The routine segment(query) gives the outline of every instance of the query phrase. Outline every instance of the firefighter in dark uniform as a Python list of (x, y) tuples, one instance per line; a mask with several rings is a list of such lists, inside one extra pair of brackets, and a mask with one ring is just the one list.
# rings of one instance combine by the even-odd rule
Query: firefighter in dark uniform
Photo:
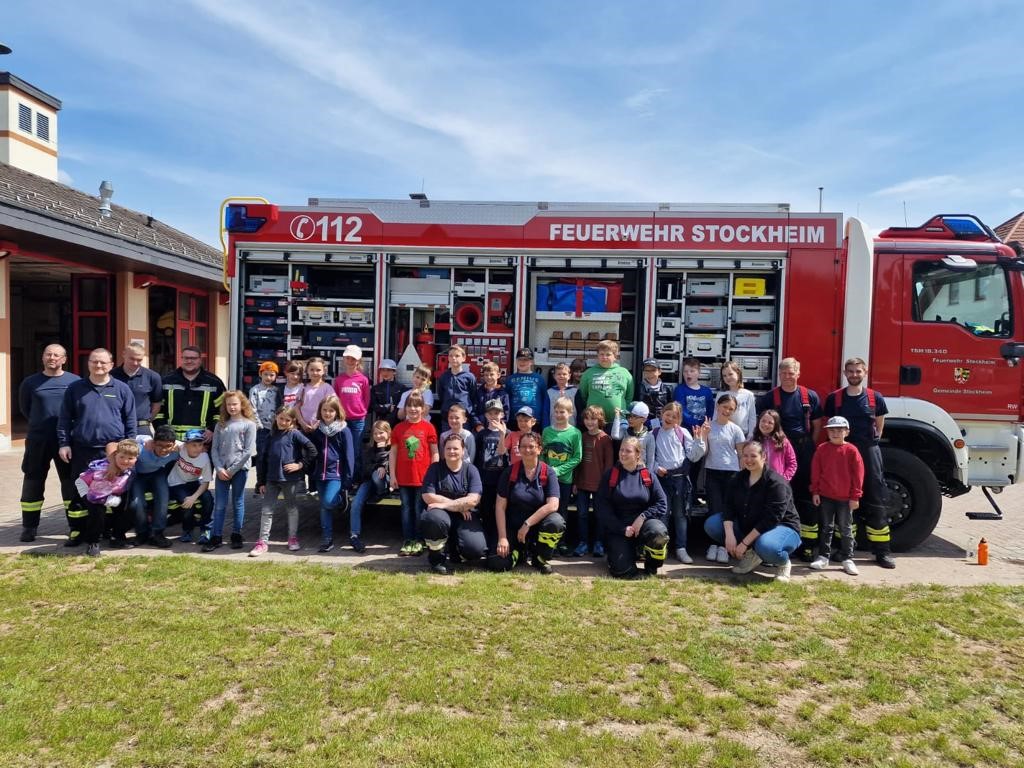
[(800, 362), (794, 358), (784, 358), (778, 365), (779, 386), (760, 396), (755, 403), (758, 415), (771, 408), (779, 412), (783, 431), (793, 446), (797, 461), (797, 470), (790, 483), (801, 522), (801, 545), (798, 556), (809, 563), (817, 552), (819, 532), (818, 512), (811, 502), (810, 485), (811, 464), (821, 429), (823, 414), (817, 392), (797, 384), (800, 373)]
[[(619, 451), (619, 461), (603, 475), (594, 503), (602, 526), (610, 574), (617, 578), (632, 579), (655, 575), (665, 561), (669, 539), (666, 521), (668, 514), (667, 499), (656, 475), (643, 465), (641, 443), (635, 436), (623, 438)], [(644, 572), (639, 572), (636, 566), (637, 545), (643, 546)]]
[(433, 572), (444, 575), (452, 572), (450, 563), (484, 559), (487, 551), (486, 539), (478, 507), (482, 492), (482, 482), (477, 468), (468, 461), (464, 461), (465, 444), (461, 435), (453, 432), (446, 437), (442, 450), (442, 459), (430, 465), (424, 478), (421, 490), (425, 509), (419, 521), (421, 533), (428, 551), (428, 561)]
[(498, 482), (495, 512), (497, 539), (490, 549), (492, 553), (488, 565), (494, 571), (509, 571), (532, 556), (533, 566), (544, 575), (552, 573), (550, 561), (566, 527), (566, 520), (558, 513), (560, 488), (557, 474), (553, 468), (539, 460), (541, 449), (541, 438), (536, 433), (528, 432), (520, 436), (519, 447), (521, 460), (504, 469)]
[(865, 469), (863, 491), (860, 506), (855, 515), (855, 524), (864, 524), (866, 536), (878, 564), (884, 568), (893, 569), (896, 565), (890, 550), (891, 537), (888, 516), (888, 490), (884, 477), (884, 467), (879, 444), (888, 410), (884, 399), (880, 393), (865, 386), (868, 370), (866, 362), (860, 358), (850, 358), (844, 362), (844, 374), (849, 386), (831, 393), (826, 398), (824, 412), (826, 417), (837, 415), (845, 417), (850, 423), (849, 442), (856, 446), (862, 457)]
[[(64, 394), (57, 428), (60, 458), (70, 463), (72, 477), (76, 479), (86, 470), (92, 461), (106, 457), (106, 445), (128, 438), (135, 439), (137, 432), (134, 395), (128, 386), (110, 376), (113, 360), (111, 353), (102, 347), (91, 351), (88, 358), (89, 376), (69, 385)], [(69, 536), (64, 546), (74, 547), (81, 543), (89, 513), (85, 501), (76, 489), (68, 509)]]
[(51, 463), (55, 464), (60, 482), (63, 503), (66, 511), (74, 495), (74, 477), (69, 463), (59, 458), (58, 449), (57, 425), (65, 391), (70, 384), (79, 380), (78, 375), (63, 370), (67, 357), (65, 348), (58, 344), (50, 344), (44, 350), (42, 356), (43, 371), (25, 379), (19, 389), (19, 404), (21, 412), (28, 422), (22, 466), (23, 477), (21, 501), (23, 531), (20, 538), (22, 542), (34, 542), (39, 523), (44, 497), (44, 490)]
[(226, 388), (222, 379), (201, 367), (201, 352), (198, 347), (189, 346), (182, 349), (181, 366), (172, 373), (163, 378), (163, 393), (162, 406), (154, 421), (154, 426), (169, 424), (174, 430), (178, 440), (183, 440), (186, 432), (192, 429), (202, 429), (207, 443), (212, 439), (214, 427), (219, 419), (219, 410)]
[(140, 343), (130, 343), (123, 352), (123, 363), (112, 370), (111, 375), (129, 386), (135, 395), (137, 426), (140, 435), (153, 436), (151, 422), (160, 410), (163, 394), (161, 377), (158, 373), (142, 365), (145, 354), (145, 348)]

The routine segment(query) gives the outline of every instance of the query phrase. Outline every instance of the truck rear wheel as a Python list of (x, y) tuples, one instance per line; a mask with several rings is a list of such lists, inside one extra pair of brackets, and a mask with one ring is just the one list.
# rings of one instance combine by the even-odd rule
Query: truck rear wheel
[(882, 452), (885, 479), (889, 492), (889, 516), (891, 535), (891, 546), (894, 551), (907, 551), (923, 543), (932, 533), (938, 522), (941, 511), (941, 494), (937, 480), (927, 464), (915, 455), (899, 448), (883, 447)]

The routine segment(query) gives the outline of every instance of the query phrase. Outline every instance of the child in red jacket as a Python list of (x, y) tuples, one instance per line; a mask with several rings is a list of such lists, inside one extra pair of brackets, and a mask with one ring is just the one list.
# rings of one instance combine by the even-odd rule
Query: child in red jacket
[(812, 570), (824, 570), (829, 562), (834, 526), (838, 525), (841, 538), (841, 557), (843, 571), (850, 575), (858, 575), (858, 570), (853, 560), (852, 512), (858, 508), (862, 492), (864, 476), (864, 466), (859, 451), (845, 440), (849, 432), (849, 422), (842, 416), (833, 416), (826, 424), (828, 442), (817, 447), (812, 463), (810, 488), (814, 505), (820, 507), (819, 532), (819, 556), (809, 565)]

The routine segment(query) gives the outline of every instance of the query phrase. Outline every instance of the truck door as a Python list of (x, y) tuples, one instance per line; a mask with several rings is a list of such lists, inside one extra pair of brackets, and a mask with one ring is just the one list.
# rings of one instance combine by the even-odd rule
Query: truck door
[(1007, 343), (1022, 340), (1021, 322), (1015, 319), (1013, 281), (1020, 277), (1009, 272), (991, 256), (974, 256), (966, 261), (952, 257), (922, 254), (904, 256), (904, 312), (899, 389), (900, 395), (931, 401), (953, 416), (998, 420), (1019, 418), (1023, 370), (1021, 366), (1011, 367), (1004, 354)]

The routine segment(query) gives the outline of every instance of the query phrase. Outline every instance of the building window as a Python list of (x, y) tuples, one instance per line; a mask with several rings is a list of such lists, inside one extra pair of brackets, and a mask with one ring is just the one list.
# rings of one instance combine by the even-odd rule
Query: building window
[(32, 131), (32, 111), (26, 104), (19, 104), (19, 128), (24, 131), (31, 133)]
[(37, 112), (36, 115), (36, 134), (38, 138), (48, 142), (50, 139), (50, 121), (48, 116)]

